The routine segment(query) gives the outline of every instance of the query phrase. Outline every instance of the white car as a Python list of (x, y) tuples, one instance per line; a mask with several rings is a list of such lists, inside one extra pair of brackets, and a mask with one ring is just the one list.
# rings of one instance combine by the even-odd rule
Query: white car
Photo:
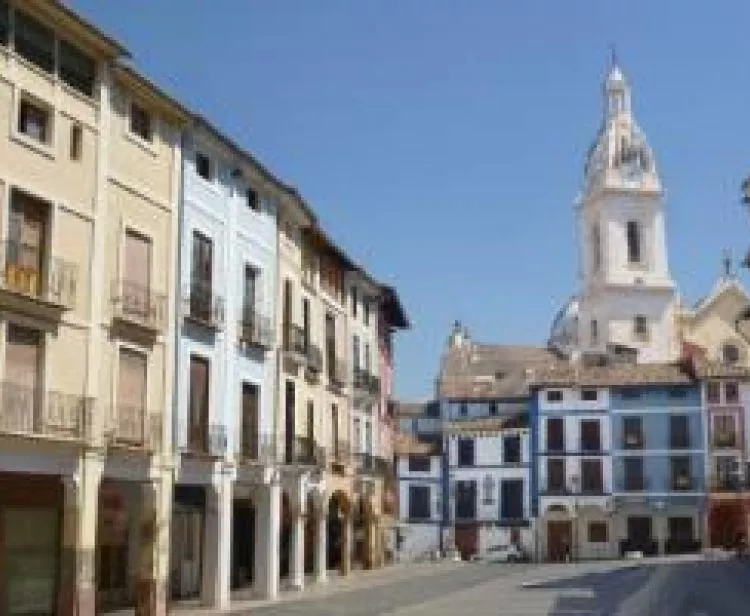
[(489, 562), (520, 562), (524, 560), (524, 555), (518, 546), (514, 544), (508, 545), (497, 545), (489, 547), (487, 550), (485, 559)]

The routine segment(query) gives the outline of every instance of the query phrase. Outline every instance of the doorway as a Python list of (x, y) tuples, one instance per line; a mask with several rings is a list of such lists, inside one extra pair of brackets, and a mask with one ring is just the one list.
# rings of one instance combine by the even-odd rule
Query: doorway
[(569, 519), (562, 521), (547, 521), (547, 556), (550, 561), (557, 562), (563, 562), (571, 552), (572, 547), (572, 523)]

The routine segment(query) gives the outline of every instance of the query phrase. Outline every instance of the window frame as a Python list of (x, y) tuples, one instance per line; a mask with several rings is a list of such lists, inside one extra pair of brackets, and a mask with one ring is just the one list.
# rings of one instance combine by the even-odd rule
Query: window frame
[[(608, 525), (606, 521), (596, 520), (590, 520), (587, 525), (587, 543), (608, 543), (609, 539)], [(596, 533), (592, 532), (593, 529), (597, 529)]]
[[(723, 388), (724, 400), (726, 404), (740, 404), (740, 392), (739, 383), (736, 381), (726, 381)], [(730, 390), (732, 393), (730, 396)]]
[[(196, 149), (194, 157), (195, 172), (197, 176), (205, 182), (212, 183), (215, 178), (215, 165), (212, 157), (200, 149)], [(206, 165), (206, 176), (201, 171), (203, 161)]]
[[(430, 486), (415, 484), (410, 484), (408, 491), (408, 513), (409, 519), (416, 520), (430, 520), (432, 517), (432, 491)], [(417, 499), (412, 496), (417, 493), (420, 494), (422, 500)], [(418, 508), (413, 504), (418, 503), (422, 506)], [(426, 506), (426, 515), (418, 515), (425, 512), (425, 504)]]
[(626, 223), (626, 237), (627, 257), (629, 265), (643, 265), (642, 227), (641, 222), (634, 220), (628, 220)]
[[(57, 113), (54, 105), (27, 91), (18, 87), (14, 88), (15, 94), (14, 116), (12, 120), (12, 131), (11, 136), (17, 141), (52, 159), (56, 157), (57, 126), (56, 117)], [(21, 119), (22, 107), (24, 103), (37, 108), (46, 113), (45, 139), (41, 140), (21, 129)]]
[[(126, 134), (138, 143), (144, 145), (150, 150), (154, 147), (154, 142), (157, 130), (155, 114), (139, 101), (131, 97), (127, 101)], [(137, 121), (145, 119), (148, 121), (147, 131), (145, 136), (138, 132)]]
[(564, 401), (564, 392), (560, 389), (550, 389), (545, 392), (546, 394), (545, 398), (547, 403), (560, 403)]

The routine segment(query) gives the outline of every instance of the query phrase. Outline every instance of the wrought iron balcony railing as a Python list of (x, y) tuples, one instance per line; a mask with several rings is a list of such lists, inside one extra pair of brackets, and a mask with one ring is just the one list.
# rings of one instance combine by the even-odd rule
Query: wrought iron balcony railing
[(287, 437), (285, 445), (285, 451), (284, 460), (286, 464), (292, 464), (310, 466), (323, 466), (325, 463), (325, 453), (322, 447), (316, 443), (313, 438), (301, 436)]
[(353, 377), (352, 382), (354, 390), (364, 391), (368, 391), (369, 383), (369, 376), (366, 371), (358, 366), (353, 366)]
[(323, 356), (320, 347), (308, 342), (306, 355), (307, 359), (307, 368), (318, 375), (323, 369)]
[(117, 404), (113, 409), (112, 415), (113, 427), (111, 436), (113, 445), (135, 448), (151, 451), (161, 451), (162, 435), (163, 416), (160, 412), (149, 411), (141, 406), (124, 404)]
[(244, 311), (243, 316), (239, 323), (239, 339), (241, 343), (264, 349), (272, 348), (274, 339), (273, 328), (271, 318), (253, 311)]
[(0, 267), (0, 287), (4, 290), (36, 300), (69, 309), (75, 309), (78, 278), (78, 268), (76, 264), (60, 258), (47, 256), (44, 249), (13, 240), (3, 241), (2, 260), (2, 267)]
[(624, 449), (642, 449), (644, 444), (643, 434), (639, 433), (627, 433), (623, 436), (622, 447)]
[(190, 425), (188, 437), (187, 450), (190, 453), (220, 458), (225, 456), (227, 449), (227, 430), (225, 425), (215, 424), (208, 426), (204, 424), (202, 425)]
[(683, 475), (671, 477), (670, 482), (670, 487), (672, 491), (690, 491), (696, 489), (696, 481), (694, 477)]
[(190, 320), (214, 329), (218, 329), (222, 327), (224, 322), (224, 299), (214, 293), (211, 286), (194, 281), (187, 286), (183, 294), (185, 317)]
[(113, 283), (112, 301), (113, 305), (113, 317), (129, 322), (154, 331), (161, 331), (165, 326), (167, 314), (167, 295), (154, 292), (150, 287), (126, 280), (120, 280)]
[(750, 482), (740, 475), (725, 473), (713, 474), (709, 479), (709, 490), (716, 492), (737, 492), (746, 490), (750, 488)]
[(250, 426), (243, 423), (240, 443), (239, 456), (241, 464), (262, 464), (271, 465), (279, 462), (280, 458), (279, 453), (278, 441), (275, 433), (258, 433), (255, 426)]
[(0, 433), (18, 435), (35, 436), (66, 440), (86, 440), (92, 438), (92, 401), (81, 395), (70, 394), (53, 391), (45, 391), (39, 388), (20, 383), (5, 381), (0, 383)]
[(300, 359), (306, 357), (306, 341), (304, 328), (296, 324), (290, 322), (284, 323), (284, 332), (283, 341), (284, 351)]

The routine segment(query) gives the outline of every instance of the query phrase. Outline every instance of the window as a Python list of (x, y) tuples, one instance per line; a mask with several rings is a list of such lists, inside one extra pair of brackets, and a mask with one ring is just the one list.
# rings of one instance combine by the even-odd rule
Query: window
[(521, 463), (521, 445), (520, 436), (516, 435), (517, 436), (505, 436), (503, 439), (503, 464), (517, 464)]
[(477, 495), (476, 482), (472, 480), (458, 480), (455, 484), (456, 489), (455, 492), (456, 505), (455, 510), (455, 517), (458, 519), (476, 519), (476, 501)]
[(720, 398), (721, 394), (720, 383), (716, 381), (712, 381), (707, 383), (707, 398), (708, 402), (716, 404), (720, 403)]
[(563, 418), (548, 418), (546, 421), (547, 451), (565, 451), (564, 427)]
[(643, 445), (642, 421), (641, 417), (625, 417), (623, 420), (623, 449), (640, 449)]
[(258, 194), (252, 187), (248, 187), (246, 191), (246, 197), (247, 205), (251, 210), (256, 211), (260, 211), (260, 204)]
[(336, 379), (336, 336), (335, 317), (330, 313), (326, 313), (325, 320), (326, 346), (326, 360), (329, 380)]
[(599, 420), (581, 420), (580, 427), (581, 451), (601, 451), (601, 441), (600, 424)]
[(371, 367), (371, 349), (369, 343), (365, 343), (364, 348), (364, 368), (367, 374), (372, 374)]
[(591, 334), (590, 332), (591, 339), (591, 343), (595, 345), (598, 344), (599, 340), (598, 321), (595, 319), (593, 319), (590, 324)]
[(686, 456), (670, 457), (671, 485), (671, 489), (675, 491), (681, 491), (690, 490), (692, 487), (690, 458)]
[(196, 171), (198, 175), (202, 178), (206, 180), (211, 180), (211, 161), (209, 157), (201, 152), (196, 152), (196, 158), (195, 156), (196, 166)]
[(212, 305), (213, 244), (210, 239), (198, 231), (193, 231), (190, 300), (190, 315), (208, 323), (211, 319)]
[(492, 476), (488, 473), (483, 480), (483, 504), (487, 505), (491, 505), (494, 501), (494, 495), (495, 483)]
[(606, 522), (596, 521), (588, 522), (587, 533), (587, 539), (589, 543), (608, 543), (608, 528)]
[(369, 326), (370, 322), (370, 313), (371, 309), (369, 301), (364, 301), (363, 304), (363, 321), (365, 326)]
[(669, 389), (668, 395), (670, 398), (677, 399), (683, 399), (687, 397), (687, 393), (686, 389), (682, 388), (675, 387)]
[(550, 390), (546, 392), (546, 396), (547, 402), (562, 402), (563, 398), (563, 392), (560, 390)]
[(49, 214), (49, 205), (15, 189), (11, 193), (11, 205), (9, 216), (8, 240), (6, 245), (5, 284), (28, 295), (39, 296), (43, 291), (42, 280), (47, 258), (46, 251)]
[(634, 332), (634, 338), (639, 341), (647, 341), (649, 338), (648, 323), (647, 318), (643, 315), (636, 315), (633, 322)]
[(592, 229), (592, 242), (593, 264), (593, 268), (596, 273), (601, 269), (601, 234), (599, 224), (595, 223)]
[(254, 321), (256, 308), (257, 286), (258, 270), (249, 264), (245, 264), (243, 284), (243, 322), (249, 324)]
[(87, 96), (92, 96), (94, 92), (94, 86), (96, 78), (96, 65), (95, 61), (72, 44), (65, 40), (61, 39), (59, 45), (60, 59), (60, 69), (59, 67), (60, 78), (68, 85)]
[(431, 457), (424, 455), (420, 455), (410, 454), (408, 460), (408, 468), (410, 472), (430, 472), (431, 468)]
[(689, 427), (688, 417), (684, 415), (670, 415), (669, 420), (670, 444), (670, 448), (675, 449), (681, 449), (690, 447)]
[(291, 347), (291, 331), (293, 292), (292, 281), (286, 277), (283, 284), (282, 311), (282, 320), (283, 324), (282, 339), (284, 349), (289, 350)]
[(260, 398), (258, 386), (251, 383), (243, 382), (241, 393), (241, 441), (240, 445), (242, 456), (247, 459), (257, 459), (259, 451), (259, 402)]
[(474, 466), (474, 439), (470, 438), (460, 438), (458, 441), (458, 466)]
[(352, 445), (353, 453), (359, 453), (362, 451), (361, 432), (361, 422), (360, 418), (356, 417), (353, 420), (353, 443)]
[(22, 57), (50, 73), (55, 70), (55, 38), (54, 31), (22, 11), (16, 10), (14, 15), (15, 21), (15, 51)]
[(628, 388), (621, 390), (621, 395), (623, 399), (628, 399), (633, 400), (641, 398), (641, 393), (639, 389), (635, 388)]
[(722, 362), (729, 364), (734, 364), (738, 362), (740, 358), (739, 348), (734, 344), (729, 343), (725, 343), (722, 347)]
[(315, 441), (315, 419), (314, 400), (308, 400), (307, 407), (307, 433), (306, 433), (309, 445), (312, 446)]
[(305, 349), (309, 351), (310, 343), (310, 300), (305, 297), (302, 304), (303, 310), (303, 333), (304, 343)]
[(10, 24), (10, 9), (7, 0), (0, 0), (0, 44), (7, 46), (9, 40)]
[(598, 390), (594, 389), (585, 389), (581, 391), (581, 401), (597, 401), (598, 397)]
[(78, 161), (82, 159), (83, 136), (82, 125), (75, 123), (71, 125), (70, 148), (70, 160)]
[(339, 423), (338, 406), (335, 404), (331, 404), (331, 439), (333, 446), (334, 456), (338, 457), (340, 453), (339, 448)]
[(732, 403), (737, 403), (739, 400), (739, 390), (737, 382), (726, 382), (724, 386), (725, 399), (725, 403), (729, 404)]
[(489, 403), (488, 408), (489, 415), (493, 416), (497, 415), (498, 410), (497, 407), (497, 402), (493, 401)]
[(583, 459), (581, 462), (581, 467), (582, 481), (581, 486), (583, 494), (602, 494), (604, 490), (603, 483), (602, 459)]
[(520, 520), (524, 518), (524, 500), (523, 479), (511, 479), (509, 480), (501, 480), (500, 485), (500, 494), (501, 498), (500, 509), (500, 515), (503, 520)]
[(547, 461), (547, 491), (551, 493), (558, 492), (563, 492), (565, 489), (565, 460), (562, 458), (549, 458)]
[(355, 334), (352, 339), (352, 361), (354, 372), (359, 371), (360, 367), (360, 340), (359, 336)]
[(191, 449), (201, 451), (206, 451), (208, 446), (209, 394), (209, 364), (207, 359), (193, 355), (190, 357), (189, 408), (189, 427), (188, 442)]
[(468, 414), (468, 406), (466, 402), (460, 404), (459, 408), (459, 412), (461, 416), (467, 416)]
[(639, 223), (635, 221), (627, 221), (627, 232), (628, 263), (637, 264), (641, 262), (641, 232)]
[(153, 122), (152, 117), (147, 110), (136, 102), (131, 102), (130, 107), (130, 131), (142, 139), (149, 142), (153, 141)]
[(713, 440), (713, 446), (719, 448), (732, 448), (736, 447), (735, 419), (733, 415), (725, 414), (727, 415), (714, 415)]
[(419, 486), (411, 485), (409, 488), (409, 519), (430, 519), (431, 513), (430, 501), (431, 491), (429, 486)]
[(49, 145), (52, 140), (52, 115), (49, 108), (22, 95), (19, 106), (18, 128), (19, 132), (41, 143)]
[(357, 288), (353, 286), (350, 291), (351, 311), (352, 317), (355, 318), (357, 317), (358, 305), (358, 299)]
[(149, 239), (130, 229), (127, 229), (124, 238), (121, 309), (124, 316), (131, 317), (141, 322), (149, 322), (153, 317), (151, 308), (150, 285), (151, 261), (151, 243)]
[(40, 331), (8, 323), (6, 336), (5, 365), (4, 378), (12, 395), (3, 396), (6, 425), (20, 431), (28, 431), (35, 423), (41, 401), (40, 387), (43, 367), (43, 336)]
[(639, 457), (627, 457), (623, 459), (624, 469), (624, 487), (625, 491), (641, 491), (645, 489), (645, 484), (643, 474), (643, 458)]

